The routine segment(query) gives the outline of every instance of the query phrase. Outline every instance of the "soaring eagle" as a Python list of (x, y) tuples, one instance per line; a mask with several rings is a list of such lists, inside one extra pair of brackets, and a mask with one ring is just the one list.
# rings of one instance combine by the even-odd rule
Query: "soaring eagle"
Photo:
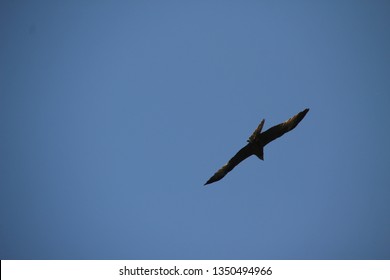
[(264, 160), (263, 152), (263, 148), (269, 143), (279, 137), (295, 128), (299, 123), (305, 116), (309, 110), (308, 108), (300, 112), (291, 118), (286, 121), (282, 123), (272, 127), (265, 132), (261, 132), (265, 121), (264, 118), (247, 141), (249, 143), (240, 150), (231, 158), (227, 164), (226, 164), (213, 175), (204, 185), (210, 184), (219, 180), (220, 180), (229, 172), (242, 161), (251, 156), (256, 155), (259, 159)]

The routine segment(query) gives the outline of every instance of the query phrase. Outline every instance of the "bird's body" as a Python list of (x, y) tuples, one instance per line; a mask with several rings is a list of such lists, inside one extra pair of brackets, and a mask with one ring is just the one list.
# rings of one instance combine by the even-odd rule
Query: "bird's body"
[(247, 141), (249, 143), (241, 149), (221, 168), (205, 183), (205, 185), (210, 184), (217, 181), (221, 179), (236, 166), (241, 162), (250, 156), (255, 155), (260, 159), (264, 161), (263, 149), (267, 144), (276, 139), (280, 137), (287, 132), (295, 128), (298, 124), (305, 116), (310, 109), (306, 109), (301, 112), (286, 121), (271, 128), (264, 132), (261, 132), (265, 121), (264, 118), (259, 125), (249, 138)]

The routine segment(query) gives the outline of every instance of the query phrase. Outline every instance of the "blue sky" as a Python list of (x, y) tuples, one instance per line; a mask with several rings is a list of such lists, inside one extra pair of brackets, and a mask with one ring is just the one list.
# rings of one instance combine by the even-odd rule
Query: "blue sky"
[[(385, 1), (138, 1), (0, 1), (0, 259), (390, 259), (390, 149), (390, 90), (390, 3)], [(251, 156), (219, 182), (203, 187), (206, 180), (243, 146), (262, 118), (266, 118), (265, 129), (283, 121), (307, 107), (311, 110), (297, 128), (265, 147), (265, 162)]]

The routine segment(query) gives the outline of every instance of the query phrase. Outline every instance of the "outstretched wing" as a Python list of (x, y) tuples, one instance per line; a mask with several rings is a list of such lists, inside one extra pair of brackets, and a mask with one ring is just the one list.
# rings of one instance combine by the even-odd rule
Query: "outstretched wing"
[(306, 109), (300, 112), (286, 121), (271, 128), (261, 134), (262, 142), (264, 146), (268, 144), (268, 143), (272, 141), (295, 128), (299, 123), (305, 116), (309, 110), (307, 107)]
[(251, 143), (255, 142), (257, 138), (261, 133), (261, 131), (264, 125), (265, 121), (265, 119), (262, 119), (262, 120), (258, 126), (252, 134), (247, 141), (247, 142), (251, 142)]
[(226, 164), (215, 173), (204, 185), (206, 185), (217, 181), (220, 180), (229, 172), (242, 161), (254, 154), (253, 150), (253, 144), (249, 143), (241, 149), (229, 160), (227, 164)]

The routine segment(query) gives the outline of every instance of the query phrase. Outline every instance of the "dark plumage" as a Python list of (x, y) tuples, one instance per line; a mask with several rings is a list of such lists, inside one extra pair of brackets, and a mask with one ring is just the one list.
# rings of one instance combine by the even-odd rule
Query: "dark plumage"
[(247, 141), (249, 143), (236, 153), (237, 154), (232, 157), (227, 164), (226, 164), (213, 175), (205, 184), (206, 185), (220, 180), (229, 172), (242, 161), (250, 156), (255, 155), (262, 160), (264, 160), (263, 153), (263, 149), (267, 144), (286, 133), (295, 128), (299, 123), (305, 116), (310, 109), (306, 109), (301, 112), (286, 121), (282, 123), (272, 127), (266, 131), (262, 133), (261, 131), (263, 127), (265, 120), (263, 119), (259, 125)]

